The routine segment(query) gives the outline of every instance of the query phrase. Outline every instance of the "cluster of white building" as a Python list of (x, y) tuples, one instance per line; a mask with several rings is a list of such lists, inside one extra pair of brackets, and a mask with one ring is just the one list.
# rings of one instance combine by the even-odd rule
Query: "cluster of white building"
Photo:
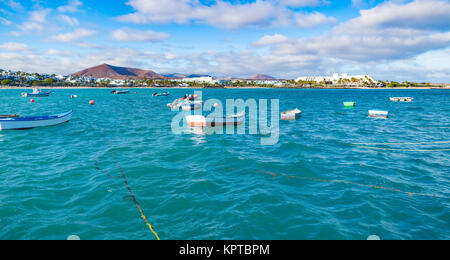
[(371, 77), (372, 76), (364, 75), (359, 75), (339, 74), (336, 73), (331, 76), (305, 76), (297, 78), (296, 81), (304, 81), (320, 83), (325, 82), (329, 82), (333, 84), (337, 84), (341, 83), (345, 81), (350, 82), (363, 82), (370, 83), (374, 83), (378, 82)]

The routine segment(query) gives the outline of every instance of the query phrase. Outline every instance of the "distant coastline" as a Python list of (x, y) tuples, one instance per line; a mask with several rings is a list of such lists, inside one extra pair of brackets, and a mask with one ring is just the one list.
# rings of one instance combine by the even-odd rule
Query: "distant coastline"
[[(368, 89), (376, 90), (374, 89), (381, 90), (385, 89), (396, 90), (421, 89), (445, 89), (450, 90), (450, 84), (436, 84), (435, 86), (417, 87), (386, 87), (380, 88), (358, 87), (340, 87), (336, 86), (334, 87), (330, 86), (324, 87), (286, 87), (260, 87), (254, 86), (232, 87), (220, 87), (222, 88), (214, 87), (177, 87), (161, 86), (157, 87), (151, 86), (147, 87), (143, 86), (117, 87), (95, 87), (87, 86), (89, 87), (81, 86), (42, 86), (36, 87), (42, 89), (361, 89), (370, 90)], [(0, 86), (0, 89), (23, 90), (30, 90), (35, 87), (4, 86)]]

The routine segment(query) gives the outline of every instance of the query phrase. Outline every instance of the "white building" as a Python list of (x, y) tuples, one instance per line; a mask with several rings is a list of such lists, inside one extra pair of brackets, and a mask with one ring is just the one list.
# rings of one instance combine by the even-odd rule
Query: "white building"
[(371, 76), (365, 75), (358, 75), (338, 74), (336, 73), (331, 76), (306, 76), (297, 78), (296, 81), (311, 81), (319, 83), (324, 82), (332, 82), (333, 84), (337, 84), (341, 81), (347, 81), (352, 82), (356, 81), (360, 82), (373, 83), (377, 82)]
[(212, 77), (197, 77), (195, 78), (185, 78), (181, 80), (184, 82), (193, 82), (200, 83), (215, 84), (220, 82)]

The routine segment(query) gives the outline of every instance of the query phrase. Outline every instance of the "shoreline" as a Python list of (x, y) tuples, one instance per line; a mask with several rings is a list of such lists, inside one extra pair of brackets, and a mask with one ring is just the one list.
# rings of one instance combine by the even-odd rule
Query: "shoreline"
[[(40, 86), (39, 89), (105, 89), (106, 90), (117, 89), (166, 89), (164, 90), (171, 89), (237, 89), (235, 90), (242, 89), (350, 89), (373, 90), (421, 90), (419, 89), (428, 90), (432, 89), (443, 90), (450, 90), (450, 86), (442, 87), (411, 87), (407, 88), (403, 87), (393, 88), (374, 88), (352, 87), (317, 87), (313, 88), (307, 87), (275, 87), (271, 88), (263, 87), (226, 87), (220, 88), (198, 87), (137, 87), (90, 87), (56, 86)], [(6, 90), (4, 89), (15, 90), (30, 90), (35, 87), (29, 87), (7, 86), (0, 86), (0, 90)]]

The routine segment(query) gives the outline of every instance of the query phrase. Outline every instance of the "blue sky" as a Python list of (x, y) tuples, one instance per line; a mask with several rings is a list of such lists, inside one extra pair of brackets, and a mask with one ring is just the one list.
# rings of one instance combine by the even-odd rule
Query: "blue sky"
[(396, 0), (388, 1), (366, 0), (192, 0), (97, 0), (93, 1), (81, 0), (0, 0), (0, 68), (45, 73), (68, 74), (89, 67), (105, 63), (153, 70), (159, 73), (196, 73), (240, 77), (261, 73), (283, 78), (337, 73), (368, 74), (380, 80), (450, 82), (450, 0)]

